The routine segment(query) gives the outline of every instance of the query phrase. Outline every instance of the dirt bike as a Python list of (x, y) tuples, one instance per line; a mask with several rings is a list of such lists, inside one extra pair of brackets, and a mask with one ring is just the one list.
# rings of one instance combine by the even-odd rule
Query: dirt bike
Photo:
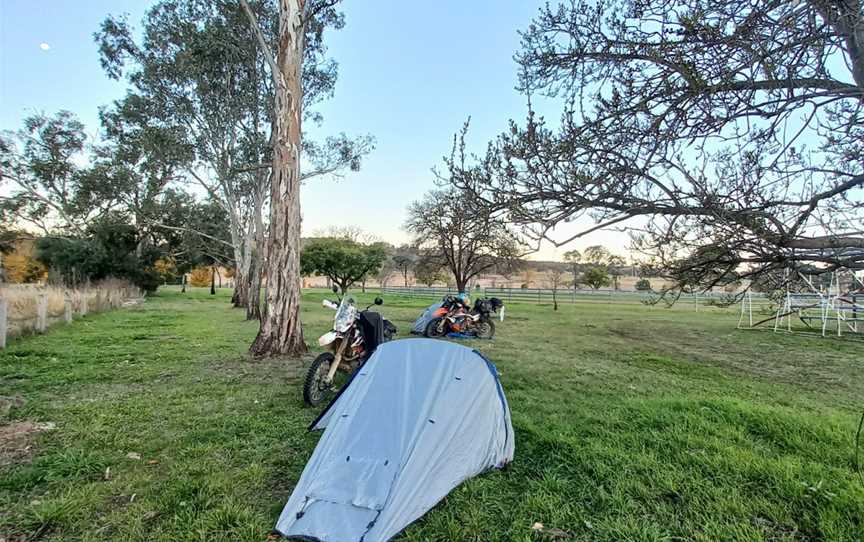
[[(316, 406), (330, 398), (341, 389), (351, 376), (371, 355), (380, 343), (390, 341), (397, 332), (396, 327), (377, 312), (370, 311), (371, 304), (364, 310), (358, 310), (353, 298), (347, 296), (335, 302), (327, 299), (322, 301), (323, 306), (336, 310), (333, 329), (319, 338), (318, 342), (321, 347), (328, 347), (329, 351), (321, 354), (313, 361), (307, 372), (303, 389), (304, 401), (311, 406)], [(384, 302), (380, 297), (376, 297), (373, 305), (380, 305)]]
[(427, 324), (424, 335), (432, 338), (441, 337), (451, 333), (458, 333), (479, 338), (490, 339), (494, 336), (495, 326), (491, 316), (503, 307), (503, 303), (499, 298), (479, 299), (475, 302), (474, 307), (470, 308), (458, 299), (447, 296), (441, 308), (436, 311), (432, 320)]

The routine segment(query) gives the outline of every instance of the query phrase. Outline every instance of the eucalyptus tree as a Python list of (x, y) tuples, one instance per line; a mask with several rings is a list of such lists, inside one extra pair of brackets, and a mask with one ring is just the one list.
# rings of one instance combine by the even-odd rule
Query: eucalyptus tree
[[(131, 87), (126, 99), (146, 102), (148, 118), (155, 124), (181, 130), (195, 150), (195, 158), (184, 171), (188, 181), (201, 187), (213, 201), (220, 203), (227, 213), (236, 265), (234, 304), (247, 307), (247, 317), (258, 317), (257, 297), (248, 294), (259, 289), (267, 224), (265, 217), (269, 203), (274, 130), (274, 86), (269, 71), (268, 52), (277, 39), (278, 13), (272, 2), (260, 1), (246, 5), (260, 23), (251, 28), (243, 5), (235, 0), (162, 0), (149, 9), (143, 21), (143, 38), (137, 44), (128, 22), (121, 18), (107, 17), (96, 36), (106, 74), (117, 79), (126, 75)], [(310, 170), (307, 175), (336, 174), (345, 169), (356, 169), (362, 156), (371, 149), (369, 140), (339, 136), (308, 147)], [(337, 73), (336, 64), (323, 58), (323, 44), (303, 71), (304, 104), (313, 104), (331, 94)], [(341, 26), (341, 18), (332, 21)]]
[[(250, 348), (252, 355), (299, 355), (306, 351), (300, 319), (300, 210), (299, 191), (301, 180), (302, 120), (309, 110), (308, 105), (321, 95), (315, 88), (331, 89), (335, 78), (335, 63), (323, 61), (326, 51), (323, 40), (325, 29), (329, 27), (341, 28), (344, 24), (343, 16), (335, 8), (339, 0), (279, 0), (277, 40), (267, 40), (266, 26), (247, 0), (240, 0), (269, 68), (273, 91), (272, 163), (270, 189), (270, 228), (267, 240), (266, 301), (259, 332)], [(320, 70), (322, 65), (333, 69)], [(321, 74), (323, 78), (308, 75)]]
[(154, 233), (159, 233), (156, 243), (162, 253), (173, 262), (178, 272), (182, 274), (189, 272), (195, 267), (217, 265), (229, 268), (235, 266), (233, 247), (230, 237), (227, 214), (220, 204), (209, 199), (199, 200), (185, 191), (168, 188), (154, 206), (153, 215), (159, 217), (159, 222), (154, 229)]
[(164, 223), (175, 223), (163, 216), (165, 205), (161, 200), (172, 187), (185, 178), (184, 171), (193, 165), (195, 156), (194, 147), (182, 128), (171, 123), (160, 122), (150, 111), (151, 103), (134, 94), (129, 94), (123, 99), (100, 111), (103, 139), (91, 152), (92, 165), (86, 177), (89, 194), (94, 201), (116, 199), (130, 213), (138, 232), (137, 254), (142, 254), (148, 247), (159, 243), (160, 229), (164, 229)]
[[(145, 15), (141, 43), (135, 43), (131, 27), (124, 18), (107, 17), (94, 37), (100, 47), (102, 65), (109, 76), (114, 78), (127, 77), (130, 87), (127, 97), (114, 107), (122, 112), (126, 102), (141, 103), (142, 118), (146, 122), (182, 132), (195, 151), (194, 159), (190, 161), (184, 171), (186, 179), (198, 184), (212, 200), (222, 205), (227, 214), (238, 270), (237, 284), (244, 285), (243, 274), (250, 255), (250, 231), (255, 227), (254, 212), (265, 204), (254, 201), (265, 189), (267, 174), (254, 168), (265, 159), (270, 118), (267, 109), (269, 91), (260, 74), (261, 62), (256, 43), (238, 3), (230, 1), (180, 0), (164, 0), (154, 5)], [(241, 305), (246, 304), (242, 296), (236, 301)]]
[(623, 258), (610, 252), (607, 248), (601, 245), (594, 245), (586, 248), (583, 254), (583, 258), (589, 269), (594, 268), (599, 268), (611, 277), (612, 283), (615, 289), (618, 290), (620, 286), (619, 280), (622, 273), (621, 270), (625, 263)]
[[(536, 239), (545, 238), (559, 245), (600, 228), (626, 228), (633, 234), (634, 247), (654, 256), (653, 263), (683, 286), (705, 288), (812, 264), (823, 273), (841, 267), (864, 269), (864, 145), (864, 14), (860, 0), (743, 1), (735, 0), (599, 0), (564, 2), (542, 8), (523, 35), (518, 59), (521, 89), (531, 98), (542, 95), (563, 106), (563, 114), (557, 126), (531, 111), (524, 123), (512, 122), (509, 130), (492, 143), (486, 156), (469, 168), (454, 165), (456, 185), (470, 189), (487, 205), (526, 227)], [(557, 224), (582, 218), (585, 226), (568, 239), (556, 238), (553, 229)]]
[(34, 228), (44, 235), (56, 232), (82, 234), (92, 222), (109, 212), (117, 203), (117, 190), (110, 190), (106, 198), (93, 198), (90, 188), (90, 179), (87, 167), (80, 164), (86, 160), (86, 136), (83, 124), (69, 111), (61, 111), (53, 116), (38, 114), (25, 118), (22, 130), (0, 134), (0, 177), (6, 193), (0, 199), (4, 222), (15, 222), (24, 227)]

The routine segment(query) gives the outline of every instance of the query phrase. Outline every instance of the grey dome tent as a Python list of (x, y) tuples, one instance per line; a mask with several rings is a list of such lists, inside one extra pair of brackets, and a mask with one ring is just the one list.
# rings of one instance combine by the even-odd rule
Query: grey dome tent
[(436, 311), (443, 306), (443, 302), (438, 302), (428, 307), (414, 322), (411, 333), (423, 335), (429, 322), (433, 320), (433, 316)]
[(405, 339), (382, 344), (311, 428), (325, 430), (276, 524), (276, 531), (289, 538), (325, 542), (378, 542), (390, 539), (426, 512), (462, 482), (489, 469), (501, 468), (513, 459), (515, 447), (509, 409), (494, 365), (474, 350), (450, 342), (425, 339)]

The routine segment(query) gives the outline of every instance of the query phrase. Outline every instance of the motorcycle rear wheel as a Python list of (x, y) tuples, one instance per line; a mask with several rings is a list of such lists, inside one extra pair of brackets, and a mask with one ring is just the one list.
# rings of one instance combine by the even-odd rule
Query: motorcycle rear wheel
[(424, 331), (424, 336), (431, 338), (436, 338), (443, 337), (447, 332), (447, 321), (443, 318), (436, 318), (428, 323)]
[(476, 337), (483, 339), (490, 339), (494, 337), (495, 331), (495, 327), (494, 323), (490, 320), (480, 320), (476, 325)]
[(341, 387), (346, 379), (341, 371), (337, 370), (332, 382), (328, 385), (323, 384), (325, 379), (335, 358), (331, 352), (326, 352), (321, 354), (313, 361), (308, 370), (304, 381), (303, 392), (304, 401), (310, 406), (317, 406), (333, 397)]

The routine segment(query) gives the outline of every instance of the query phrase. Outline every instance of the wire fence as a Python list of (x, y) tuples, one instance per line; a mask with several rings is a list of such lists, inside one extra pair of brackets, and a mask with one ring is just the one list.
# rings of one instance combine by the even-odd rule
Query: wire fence
[(140, 301), (145, 294), (139, 288), (122, 282), (116, 282), (93, 287), (71, 289), (55, 286), (15, 285), (3, 285), (0, 289), (0, 348), (6, 348), (7, 338), (36, 333), (45, 333), (49, 327), (61, 323), (71, 323), (75, 318), (119, 308), (124, 305)]
[[(560, 289), (556, 290), (539, 288), (476, 288), (470, 292), (471, 297), (496, 297), (506, 302), (514, 302), (544, 304), (551, 304), (555, 298), (559, 304), (633, 304), (667, 306), (672, 299), (662, 300), (656, 292), (629, 291), (609, 289)], [(740, 303), (733, 294), (706, 292), (695, 294), (682, 293), (672, 306), (685, 309), (718, 308), (730, 310), (738, 310)], [(447, 295), (457, 295), (457, 289), (448, 287), (398, 287), (388, 286), (381, 289), (382, 294), (421, 298), (442, 298)], [(754, 292), (751, 296), (754, 310), (769, 309), (774, 306), (771, 299)]]

